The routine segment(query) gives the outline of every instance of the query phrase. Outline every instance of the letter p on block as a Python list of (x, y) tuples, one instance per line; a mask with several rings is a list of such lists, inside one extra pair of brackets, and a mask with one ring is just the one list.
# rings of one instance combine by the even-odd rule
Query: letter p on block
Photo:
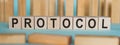
[(21, 17), (10, 17), (9, 20), (9, 29), (21, 29)]

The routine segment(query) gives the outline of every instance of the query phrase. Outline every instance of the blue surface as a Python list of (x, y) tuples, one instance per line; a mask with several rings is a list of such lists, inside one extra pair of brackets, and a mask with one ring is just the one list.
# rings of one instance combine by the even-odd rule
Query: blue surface
[(31, 1), (30, 0), (26, 0), (26, 16), (30, 16), (30, 10), (31, 6), (30, 3)]
[(18, 0), (14, 0), (14, 16), (18, 16)]
[(36, 29), (31, 30), (17, 29), (10, 29), (8, 28), (8, 24), (6, 23), (2, 23), (1, 21), (0, 26), (0, 33), (6, 33), (4, 34), (9, 33), (25, 33), (26, 34), (26, 38), (28, 41), (28, 35), (34, 33), (47, 34), (52, 34), (63, 35), (67, 35), (72, 36), (72, 43), (74, 40), (75, 35), (91, 35), (104, 36), (116, 36), (120, 37), (120, 24), (113, 24), (111, 25), (111, 29), (112, 30), (108, 31), (103, 30), (105, 31), (95, 30), (71, 30), (73, 29), (69, 30), (47, 30), (49, 29), (43, 30), (34, 30)]
[(0, 33), (16, 33), (14, 32), (19, 33), (27, 33), (27, 34), (36, 32), (39, 33), (52, 34), (57, 34), (70, 35), (81, 34), (94, 35), (105, 35), (116, 36), (120, 36), (120, 24), (112, 24), (111, 26), (111, 30), (110, 31), (108, 30), (109, 31), (102, 30), (104, 31), (96, 30), (71, 30), (73, 29), (69, 30), (71, 29), (67, 30), (46, 30), (48, 29), (44, 30), (34, 30), (36, 29), (31, 30), (17, 29), (9, 29), (8, 25), (9, 24), (5, 23), (0, 22)]

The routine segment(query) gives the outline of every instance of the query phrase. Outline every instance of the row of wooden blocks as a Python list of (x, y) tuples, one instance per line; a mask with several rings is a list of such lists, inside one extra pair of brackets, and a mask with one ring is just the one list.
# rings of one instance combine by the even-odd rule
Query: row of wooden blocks
[(110, 17), (67, 17), (63, 16), (65, 17), (10, 17), (9, 20), (9, 29), (72, 29), (85, 30), (85, 29), (88, 30), (110, 30), (111, 26), (111, 21)]
[[(74, 16), (75, 13), (77, 16), (108, 16), (112, 18), (112, 23), (120, 23), (120, 12), (119, 14), (120, 10), (120, 6), (117, 4), (120, 4), (120, 0), (76, 0), (76, 4), (75, 2), (74, 4), (75, 0), (30, 0), (31, 1), (30, 4), (31, 5), (30, 8), (30, 16), (57, 16), (55, 15), (62, 16)], [(0, 22), (8, 22), (10, 16), (14, 16), (14, 11), (15, 13), (14, 8), (14, 1), (16, 0), (0, 0)], [(27, 6), (26, 8), (27, 4), (26, 3), (28, 0), (18, 0), (18, 16), (26, 16), (26, 12)]]
[[(119, 37), (109, 36), (94, 36), (90, 35), (92, 36), (84, 35), (76, 35), (74, 40), (71, 39), (73, 38), (71, 36), (63, 35), (59, 35), (45, 34), (30, 34), (27, 39), (25, 34), (0, 34), (0, 44), (23, 44), (27, 43), (32, 44), (37, 44), (52, 45), (69, 45), (73, 43), (72, 41), (73, 41), (74, 41), (74, 45), (119, 45)], [(28, 42), (25, 41), (28, 40)]]

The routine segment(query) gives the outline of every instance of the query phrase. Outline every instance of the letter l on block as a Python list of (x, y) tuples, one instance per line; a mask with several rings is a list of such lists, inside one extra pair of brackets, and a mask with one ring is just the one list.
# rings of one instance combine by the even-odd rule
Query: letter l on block
[(99, 30), (110, 30), (111, 26), (110, 28), (111, 24), (111, 21), (110, 17), (99, 17)]

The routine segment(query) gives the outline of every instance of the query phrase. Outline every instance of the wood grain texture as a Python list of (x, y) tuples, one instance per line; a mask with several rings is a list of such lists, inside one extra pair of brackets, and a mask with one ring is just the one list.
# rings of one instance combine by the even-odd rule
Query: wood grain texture
[(89, 14), (89, 0), (77, 0), (77, 16), (88, 16)]
[(49, 0), (49, 14), (47, 15), (51, 16), (55, 16), (56, 14), (56, 0)]
[(25, 34), (0, 34), (0, 44), (25, 44)]
[(18, 15), (21, 16), (26, 16), (26, 0), (18, 0), (18, 4), (19, 6), (17, 7), (19, 8), (18, 11), (19, 9), (18, 13), (19, 11)]
[(4, 0), (0, 0), (0, 22), (4, 22), (4, 17), (5, 13), (4, 9), (5, 11), (4, 7), (5, 8), (4, 4), (5, 5), (4, 3), (6, 2)]
[(99, 7), (98, 11), (99, 9), (98, 15), (100, 16), (104, 16), (104, 7), (105, 1), (103, 0), (99, 0)]
[(14, 15), (14, 9), (13, 4), (14, 6), (14, 0), (5, 0), (5, 22), (8, 22), (9, 21), (9, 17)]
[(105, 16), (109, 17), (111, 14), (110, 10), (111, 12), (111, 4), (112, 0), (104, 0), (105, 3), (104, 8), (104, 16)]
[(64, 16), (64, 0), (58, 0), (58, 16)]
[(66, 0), (66, 11), (65, 15), (68, 16), (74, 16), (74, 0)]
[(89, 6), (90, 9), (89, 10), (89, 16), (98, 16), (98, 0), (90, 0), (89, 3), (90, 1)]
[(31, 0), (31, 2), (32, 8), (31, 6), (32, 10), (31, 8), (32, 13), (31, 11), (33, 17), (34, 16), (48, 16), (48, 0)]
[(32, 16), (40, 16), (40, 0), (31, 0), (31, 12)]
[[(45, 34), (32, 34), (30, 35), (29, 36), (28, 41), (29, 43), (38, 44), (43, 44), (56, 45), (69, 45), (70, 43), (70, 36), (55, 35)], [(36, 40), (36, 38), (37, 38), (37, 39)]]
[(120, 0), (112, 0), (112, 13), (111, 17), (112, 19), (112, 23), (120, 23), (120, 8), (119, 3), (120, 5)]
[(101, 36), (76, 36), (75, 39), (75, 45), (119, 45), (119, 38), (118, 37), (114, 37), (108, 36), (109, 37), (105, 36), (107, 37)]

